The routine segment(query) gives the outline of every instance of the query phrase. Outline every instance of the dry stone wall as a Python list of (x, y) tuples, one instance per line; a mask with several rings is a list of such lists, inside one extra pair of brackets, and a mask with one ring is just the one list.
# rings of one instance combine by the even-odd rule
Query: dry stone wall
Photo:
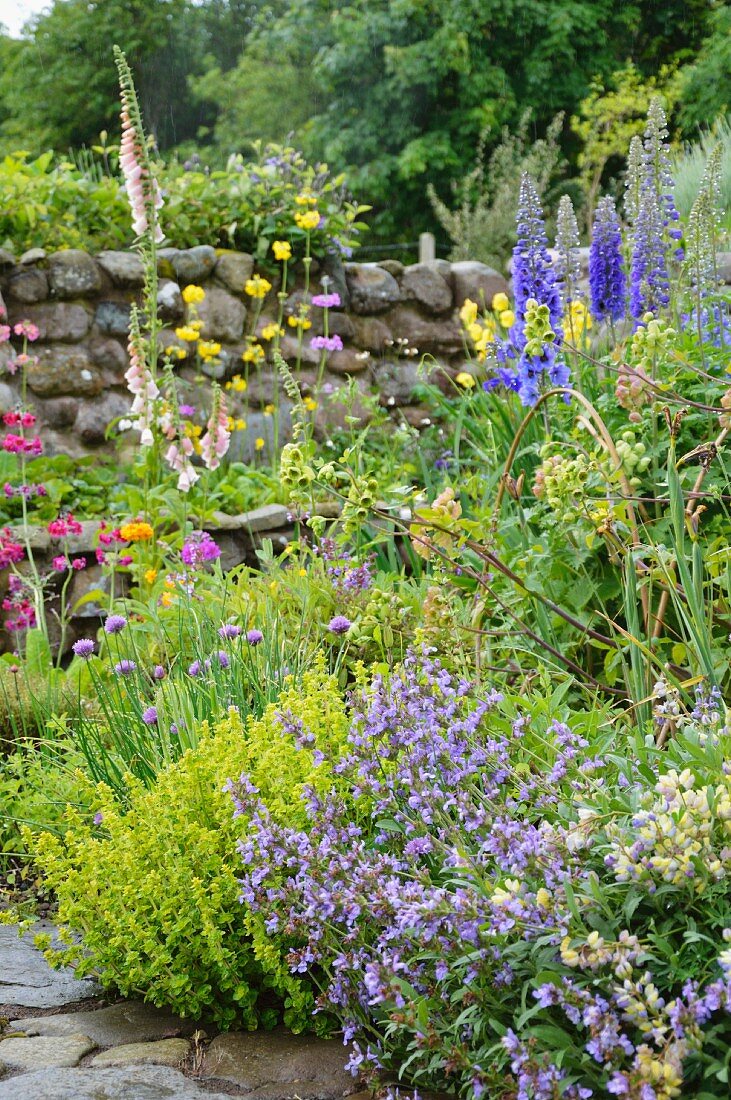
[[(36, 248), (17, 258), (0, 249), (0, 306), (11, 326), (22, 320), (33, 321), (40, 333), (27, 374), (29, 393), (47, 452), (78, 456), (113, 447), (106, 430), (113, 421), (126, 416), (131, 401), (123, 378), (128, 365), (126, 342), (131, 304), (140, 299), (144, 274), (139, 257), (133, 252), (102, 252), (94, 257), (76, 249), (52, 253)], [(508, 284), (502, 276), (482, 263), (435, 261), (406, 267), (394, 260), (380, 264), (341, 263), (330, 260), (312, 263), (311, 293), (320, 293), (325, 275), (329, 290), (339, 292), (342, 307), (329, 313), (329, 333), (340, 335), (344, 348), (329, 354), (324, 380), (326, 393), (356, 381), (355, 414), (366, 417), (366, 406), (356, 395), (374, 392), (383, 405), (418, 428), (428, 416), (414, 398), (419, 358), (427, 352), (453, 376), (465, 365), (458, 310), (465, 298), (488, 301)], [(252, 302), (244, 288), (255, 267), (253, 256), (203, 245), (186, 250), (164, 249), (159, 252), (158, 314), (161, 322), (160, 347), (175, 345), (191, 350), (173, 331), (187, 318), (181, 290), (191, 282), (205, 288), (206, 300), (198, 307), (203, 337), (222, 343), (219, 360), (199, 367), (190, 356), (176, 364), (183, 398), (205, 414), (212, 377), (223, 381), (244, 370), (242, 355), (252, 323)], [(262, 411), (272, 400), (276, 380), (270, 362), (249, 371), (246, 393), (231, 392), (232, 414), (247, 421), (247, 430), (234, 435), (234, 457), (250, 457), (256, 437), (271, 438), (272, 422)], [(299, 356), (296, 331), (285, 323), (306, 297), (301, 267), (297, 265), (284, 302), (285, 330), (280, 351), (293, 369)], [(314, 389), (320, 355), (309, 342), (323, 331), (323, 310), (311, 310), (312, 327), (304, 336), (298, 378), (305, 395)], [(0, 414), (18, 402), (20, 377), (2, 370), (14, 353), (9, 344), (0, 345)], [(315, 416), (322, 435), (351, 411), (336, 401), (323, 401)], [(275, 285), (263, 303), (255, 334), (277, 318), (279, 287), (270, 272), (266, 275)]]

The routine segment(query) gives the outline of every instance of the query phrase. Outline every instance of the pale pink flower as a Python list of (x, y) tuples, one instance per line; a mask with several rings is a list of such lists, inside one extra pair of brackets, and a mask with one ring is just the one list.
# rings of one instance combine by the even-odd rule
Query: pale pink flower
[(10, 338), (11, 333), (11, 329), (9, 325), (5, 324), (0, 325), (0, 343), (7, 342)]
[(140, 442), (142, 446), (150, 446), (153, 442), (152, 426), (153, 422), (153, 404), (159, 395), (159, 390), (145, 362), (143, 351), (133, 333), (129, 335), (128, 350), (130, 365), (125, 375), (129, 390), (135, 396), (130, 410), (135, 419), (133, 426), (140, 432)]
[[(157, 212), (163, 205), (162, 195), (156, 180), (149, 173), (145, 165), (145, 157), (141, 141), (130, 119), (127, 105), (123, 103), (121, 115), (122, 125), (122, 137), (120, 149), (120, 164), (125, 180), (125, 187), (133, 219), (133, 228), (137, 236), (144, 234), (149, 228), (148, 215), (151, 207)], [(154, 238), (157, 243), (163, 242), (164, 236), (156, 216), (154, 216)]]
[(179, 441), (171, 443), (165, 454), (165, 459), (172, 469), (178, 473), (178, 489), (186, 493), (199, 478), (199, 474), (193, 466), (190, 459), (194, 451), (193, 445), (190, 439), (185, 437)]
[(201, 440), (201, 456), (206, 467), (212, 471), (218, 468), (229, 447), (231, 434), (228, 425), (229, 420), (228, 411), (225, 399), (221, 391), (217, 389), (210, 418), (207, 424), (205, 433)]

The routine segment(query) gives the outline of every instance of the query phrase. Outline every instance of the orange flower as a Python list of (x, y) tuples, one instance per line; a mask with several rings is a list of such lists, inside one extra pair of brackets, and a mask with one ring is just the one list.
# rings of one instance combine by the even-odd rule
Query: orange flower
[(154, 531), (151, 525), (144, 521), (133, 521), (123, 525), (120, 529), (120, 535), (122, 539), (128, 542), (141, 542), (151, 540), (154, 536)]

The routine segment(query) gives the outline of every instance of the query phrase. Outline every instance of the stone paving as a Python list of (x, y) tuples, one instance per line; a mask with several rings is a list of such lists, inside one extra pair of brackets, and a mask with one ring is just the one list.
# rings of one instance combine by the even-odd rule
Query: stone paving
[(33, 945), (33, 934), (54, 929), (43, 921), (22, 939), (14, 926), (0, 926), (0, 1100), (222, 1100), (233, 1095), (263, 1100), (368, 1100), (344, 1068), (347, 1055), (340, 1041), (293, 1035), (282, 1028), (269, 1032), (233, 1032), (210, 1036), (190, 1022), (137, 1000), (106, 1004), (100, 989), (91, 981), (77, 980), (71, 970), (53, 971)]

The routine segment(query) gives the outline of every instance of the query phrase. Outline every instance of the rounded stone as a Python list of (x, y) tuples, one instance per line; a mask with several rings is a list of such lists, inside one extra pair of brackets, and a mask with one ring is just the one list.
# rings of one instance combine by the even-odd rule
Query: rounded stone
[(203, 322), (202, 335), (206, 339), (233, 343), (242, 338), (246, 312), (246, 308), (241, 300), (236, 298), (225, 290), (216, 287), (207, 289), (205, 299), (197, 306), (198, 316)]
[(129, 395), (110, 392), (91, 402), (84, 403), (79, 410), (75, 425), (75, 429), (83, 443), (90, 446), (103, 444), (107, 438), (107, 431), (114, 420), (129, 415), (130, 401)]
[(457, 313), (437, 319), (426, 318), (413, 306), (401, 305), (389, 314), (388, 319), (394, 340), (406, 340), (409, 346), (417, 349), (419, 353), (456, 354), (464, 349), (464, 337)]
[(158, 313), (161, 319), (166, 321), (181, 319), (184, 313), (184, 304), (180, 287), (175, 281), (164, 279), (159, 284), (157, 297)]
[(382, 312), (400, 300), (400, 292), (398, 284), (392, 275), (377, 264), (361, 264), (351, 263), (344, 266), (352, 310), (358, 314), (366, 314)]
[(19, 262), (21, 265), (25, 265), (39, 263), (43, 261), (47, 258), (47, 252), (42, 248), (36, 247), (28, 250), (21, 255)]
[(401, 280), (401, 295), (406, 300), (415, 300), (430, 312), (436, 314), (443, 313), (452, 306), (452, 290), (447, 282), (435, 267), (428, 263), (420, 263), (406, 267)]
[(79, 406), (77, 399), (70, 397), (61, 397), (44, 401), (38, 410), (44, 425), (57, 430), (68, 429), (75, 423)]
[(358, 347), (373, 352), (381, 352), (393, 342), (393, 336), (389, 327), (382, 318), (374, 317), (352, 317), (352, 324), (354, 329), (353, 340)]
[(156, 1041), (127, 1044), (115, 1047), (96, 1055), (91, 1062), (91, 1066), (98, 1067), (141, 1065), (157, 1065), (177, 1067), (187, 1058), (191, 1046), (187, 1040), (179, 1038), (172, 1038)]
[(201, 245), (185, 250), (176, 250), (170, 258), (171, 265), (179, 282), (184, 286), (192, 283), (194, 284), (206, 279), (213, 272), (217, 258), (215, 249), (211, 246)]
[(83, 305), (61, 302), (57, 303), (48, 302), (20, 308), (14, 307), (11, 311), (12, 323), (26, 319), (39, 328), (39, 337), (40, 341), (77, 343), (85, 337), (90, 328), (91, 318), (89, 311)]
[(107, 301), (100, 301), (97, 306), (94, 319), (96, 325), (103, 334), (114, 336), (127, 337), (129, 330), (129, 322), (131, 307), (129, 302)]
[(254, 257), (247, 253), (241, 253), (230, 250), (218, 250), (218, 257), (214, 271), (215, 277), (225, 284), (228, 289), (239, 294), (244, 292), (246, 283), (253, 273), (254, 265)]
[(50, 1067), (73, 1067), (87, 1054), (94, 1049), (96, 1044), (86, 1035), (80, 1033), (66, 1036), (8, 1038), (0, 1041), (0, 1054), (5, 1065), (15, 1069), (21, 1069), (30, 1071)]
[(453, 263), (451, 273), (452, 285), (455, 304), (460, 307), (466, 299), (474, 300), (480, 308), (490, 308), (493, 297), (498, 292), (507, 293), (509, 288), (506, 279), (498, 272), (481, 262), (467, 260)]
[(8, 287), (8, 294), (10, 299), (27, 304), (33, 304), (45, 300), (49, 293), (49, 285), (45, 272), (38, 268), (32, 267), (19, 267), (10, 276)]
[(129, 1066), (131, 1067), (47, 1069), (0, 1081), (0, 1100), (199, 1100), (230, 1100), (230, 1095), (201, 1089), (194, 1081), (188, 1079), (178, 1070), (161, 1066)]
[(35, 362), (31, 362), (27, 368), (27, 378), (30, 389), (40, 396), (52, 397), (66, 395), (91, 397), (99, 393), (103, 387), (103, 381), (99, 372), (93, 365), (87, 351), (83, 348), (47, 348), (39, 351)]
[(109, 277), (115, 286), (123, 288), (134, 288), (142, 286), (144, 282), (144, 268), (141, 258), (136, 252), (128, 251), (104, 251), (97, 254), (96, 259), (98, 264)]
[(94, 365), (104, 372), (113, 383), (124, 384), (124, 375), (129, 365), (129, 360), (125, 348), (116, 339), (98, 337), (91, 340), (89, 344), (89, 351)]
[(68, 249), (51, 255), (48, 260), (48, 277), (51, 290), (54, 295), (63, 299), (72, 299), (96, 294), (101, 290), (102, 284), (100, 271), (94, 259), (84, 251), (76, 249)]

